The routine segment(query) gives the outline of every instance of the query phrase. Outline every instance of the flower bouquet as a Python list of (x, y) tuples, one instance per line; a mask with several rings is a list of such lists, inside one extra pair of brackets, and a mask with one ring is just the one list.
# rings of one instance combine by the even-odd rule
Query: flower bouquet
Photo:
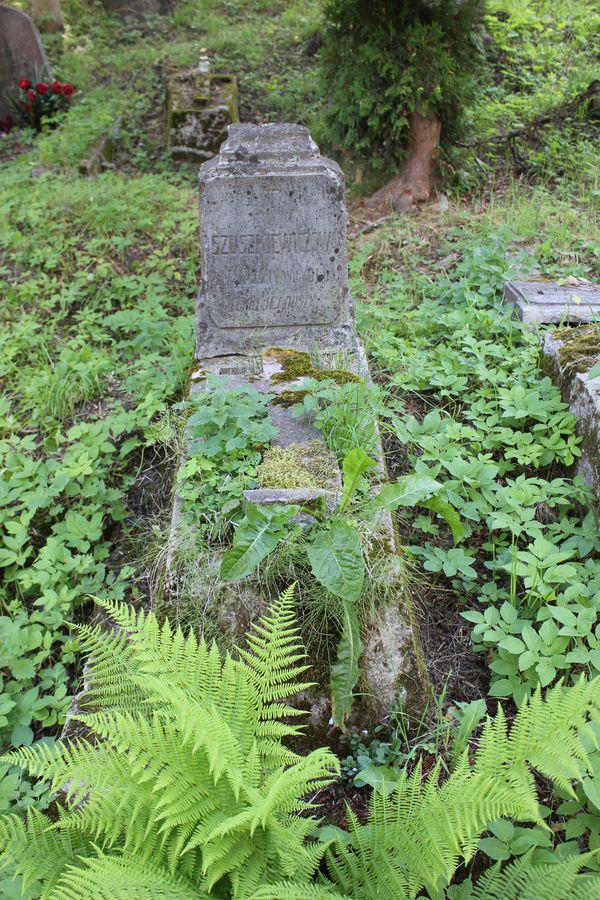
[(34, 84), (28, 78), (22, 78), (19, 83), (19, 97), (10, 101), (15, 113), (16, 123), (30, 127), (38, 132), (42, 130), (44, 120), (52, 118), (55, 113), (64, 111), (68, 109), (75, 90), (74, 85), (55, 80), (50, 83), (40, 81)]

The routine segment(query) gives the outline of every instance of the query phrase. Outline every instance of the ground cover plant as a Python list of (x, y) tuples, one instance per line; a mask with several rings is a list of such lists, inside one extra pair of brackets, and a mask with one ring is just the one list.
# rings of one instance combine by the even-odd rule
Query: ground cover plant
[[(368, 179), (349, 186), (354, 197), (372, 189), (370, 162), (345, 156), (321, 112), (337, 98), (319, 82), (322, 5), (259, 0), (180, 2), (170, 17), (127, 27), (92, 4), (62, 0), (65, 34), (44, 38), (57, 81), (78, 86), (68, 112), (42, 133), (15, 127), (0, 142), (1, 347), (0, 454), (0, 795), (3, 896), (118, 896), (158, 886), (168, 896), (345, 897), (351, 896), (512, 897), (597, 897), (600, 818), (597, 675), (600, 671), (598, 534), (588, 489), (573, 473), (580, 450), (573, 419), (540, 364), (537, 338), (511, 319), (499, 301), (504, 278), (535, 266), (552, 279), (594, 279), (597, 269), (597, 121), (593, 116), (595, 4), (490, 0), (485, 8), (477, 98), (464, 106), (462, 145), (444, 147), (441, 164), (448, 201), (403, 218), (364, 219), (360, 205), (350, 215), (352, 285), (377, 387), (307, 378), (289, 402), (315, 418), (345, 476), (345, 502), (337, 518), (320, 513), (308, 529), (242, 508), (242, 490), (260, 485), (266, 450), (275, 433), (264, 398), (215, 387), (186, 407), (193, 347), (193, 302), (197, 279), (196, 172), (169, 160), (162, 145), (162, 81), (170, 67), (192, 66), (205, 45), (215, 69), (239, 75), (244, 120), (284, 119), (310, 124), (322, 148)], [(371, 413), (382, 423), (391, 484), (387, 493), (403, 545), (400, 585), (421, 597), (421, 625), (435, 696), (418, 723), (399, 705), (370, 733), (331, 731), (343, 773), (329, 749), (297, 758), (281, 741), (287, 689), (259, 662), (268, 624), (238, 650), (219, 633), (220, 650), (197, 650), (207, 587), (224, 572), (234, 593), (248, 571), (271, 595), (299, 580), (266, 619), (291, 630), (294, 610), (304, 639), (321, 649), (331, 674), (335, 724), (343, 726), (359, 681), (362, 612), (398, 591), (398, 572), (383, 571), (370, 537), (377, 485)], [(182, 549), (196, 568), (185, 609), (160, 601), (173, 477), (184, 442), (185, 426), (195, 446), (176, 483), (200, 533)], [(99, 752), (61, 732), (72, 697), (81, 687), (82, 649), (110, 667), (87, 721), (99, 738)], [(153, 691), (148, 713), (118, 710), (112, 661), (135, 658)], [(204, 798), (191, 813), (158, 805), (156, 787), (170, 777), (179, 791), (191, 757)], [(76, 173), (92, 142), (119, 122), (120, 141), (112, 169), (89, 181)], [(189, 694), (189, 670), (201, 660), (214, 673), (216, 702)], [(136, 639), (94, 630), (95, 596)], [(186, 639), (138, 612), (149, 601), (184, 625)], [(162, 739), (164, 773), (153, 770), (140, 734)], [(341, 580), (327, 566), (334, 545), (349, 563)], [(201, 840), (185, 854), (184, 812)], [(257, 525), (264, 539), (258, 562), (246, 553)], [(78, 802), (95, 784), (110, 788), (114, 802), (97, 790), (93, 803)], [(402, 489), (421, 483), (420, 501), (402, 502)], [(153, 837), (144, 856), (139, 835), (151, 820)], [(216, 742), (195, 746), (209, 719)], [(143, 793), (144, 801), (132, 817), (127, 792)], [(177, 670), (177, 698), (160, 678)], [(270, 730), (269, 753), (252, 752)], [(203, 728), (183, 723), (192, 707)], [(140, 675), (127, 688), (137, 702)], [(97, 751), (111, 763), (99, 773)]]

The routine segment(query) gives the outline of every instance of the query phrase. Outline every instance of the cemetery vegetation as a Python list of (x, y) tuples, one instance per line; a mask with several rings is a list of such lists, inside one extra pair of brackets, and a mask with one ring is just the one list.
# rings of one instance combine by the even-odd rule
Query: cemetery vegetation
[[(289, 510), (242, 507), (243, 490), (258, 486), (273, 433), (267, 396), (214, 384), (188, 402), (198, 241), (195, 171), (175, 167), (162, 150), (162, 80), (168, 69), (194, 65), (202, 43), (216, 68), (239, 75), (243, 120), (287, 119), (310, 125), (322, 149), (365, 178), (349, 187), (356, 199), (381, 184), (397, 161), (383, 132), (365, 132), (365, 152), (351, 159), (324, 109), (341, 108), (338, 92), (322, 93), (318, 50), (327, 33), (320, 2), (185, 1), (150, 26), (124, 25), (79, 0), (62, 0), (65, 34), (45, 37), (55, 76), (78, 87), (68, 113), (51, 132), (11, 131), (0, 146), (1, 337), (0, 464), (0, 636), (2, 679), (0, 698), (0, 843), (5, 897), (129, 896), (159, 889), (169, 896), (286, 898), (387, 897), (508, 898), (530, 889), (541, 898), (600, 897), (600, 625), (600, 544), (589, 488), (572, 473), (580, 452), (574, 419), (540, 364), (538, 336), (521, 327), (500, 304), (503, 282), (533, 266), (552, 279), (594, 279), (597, 265), (597, 126), (592, 115), (594, 2), (487, 0), (476, 96), (469, 75), (460, 85), (463, 143), (443, 146), (441, 164), (449, 203), (364, 228), (351, 224), (352, 288), (376, 386), (347, 378), (343, 363), (322, 378), (315, 358), (285, 397), (298, 416), (313, 415), (343, 473), (343, 503), (333, 518), (319, 507), (309, 528), (290, 521)], [(382, 567), (376, 523), (382, 508), (393, 513), (402, 547), (400, 583), (415, 596), (434, 696), (418, 723), (399, 704), (371, 733), (341, 732), (359, 689), (362, 611), (390, 601), (399, 576)], [(322, 748), (306, 755), (290, 749), (299, 718), (285, 699), (310, 678), (302, 644), (319, 645), (330, 671), (338, 756)], [(208, 644), (207, 595), (223, 574), (236, 597), (250, 576), (274, 596), (295, 581), (245, 639)], [(175, 568), (189, 579), (174, 610), (163, 587), (172, 480), (191, 438), (193, 450), (175, 480), (196, 530), (177, 537)], [(114, 168), (90, 180), (76, 174), (93, 141), (120, 122)], [(59, 739), (86, 661), (95, 686), (94, 697)], [(391, 484), (378, 485), (373, 423), (378, 415)], [(401, 143), (404, 105), (392, 109)], [(120, 628), (92, 624), (99, 611)], [(332, 547), (345, 565), (331, 567)]]

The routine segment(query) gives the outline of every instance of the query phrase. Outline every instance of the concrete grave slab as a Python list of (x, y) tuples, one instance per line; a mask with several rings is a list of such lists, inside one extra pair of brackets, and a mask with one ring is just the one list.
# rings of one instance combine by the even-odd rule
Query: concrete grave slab
[(41, 80), (51, 80), (52, 74), (38, 31), (29, 16), (18, 10), (0, 3), (0, 119), (12, 114), (12, 108), (8, 98), (18, 96), (18, 87), (20, 79), (27, 78), (34, 83)]
[[(545, 368), (549, 371), (556, 384), (560, 387), (562, 396), (577, 420), (577, 430), (582, 439), (582, 455), (578, 464), (579, 472), (594, 490), (597, 500), (600, 501), (600, 377), (590, 380), (587, 371), (576, 371), (581, 366), (575, 366), (565, 358), (561, 358), (561, 353), (567, 342), (560, 332), (545, 333), (542, 346)], [(594, 363), (595, 359), (590, 359), (583, 366), (589, 370)], [(582, 333), (586, 326), (580, 326)], [(600, 346), (600, 335), (597, 340)]]
[[(355, 333), (353, 303), (348, 289), (343, 176), (337, 165), (322, 157), (306, 128), (294, 125), (231, 126), (218, 156), (201, 167), (199, 176), (202, 261), (202, 281), (197, 304), (197, 368), (191, 378), (191, 396), (209, 389), (207, 374), (220, 376), (228, 388), (247, 386), (272, 395), (268, 414), (280, 432), (263, 452), (255, 489), (246, 490), (244, 500), (264, 507), (278, 502), (305, 507), (297, 520), (305, 525), (334, 514), (341, 500), (342, 479), (338, 463), (308, 416), (295, 417), (291, 407), (302, 400), (302, 381), (307, 377), (344, 383), (371, 382), (367, 359)], [(362, 634), (364, 649), (360, 662), (361, 680), (356, 692), (352, 721), (362, 726), (375, 724), (400, 701), (409, 714), (420, 714), (429, 692), (416, 623), (403, 576), (392, 514), (385, 511), (364, 524), (369, 533), (363, 548), (369, 571), (378, 570), (388, 600), (365, 617)], [(236, 583), (220, 581), (219, 568), (220, 552), (217, 548), (201, 558), (195, 577), (205, 617), (222, 635), (237, 639), (271, 599), (259, 572)], [(304, 699), (311, 713), (307, 744), (327, 741), (331, 723), (329, 664), (314, 655), (310, 659), (315, 686)], [(167, 591), (176, 609), (182, 586), (176, 548), (187, 541), (187, 560), (194, 517), (175, 497), (166, 575)], [(387, 478), (376, 413), (372, 410), (374, 447), (368, 451), (376, 461), (372, 489), (374, 493)], [(268, 462), (286, 455), (285, 466), (266, 469)], [(326, 462), (318, 473), (309, 464), (317, 456)], [(285, 578), (301, 580), (294, 564)]]
[(547, 281), (511, 281), (506, 283), (504, 290), (504, 301), (514, 306), (517, 315), (525, 324), (533, 326), (540, 324), (571, 324), (583, 322), (600, 321), (600, 286), (592, 284), (562, 285)]

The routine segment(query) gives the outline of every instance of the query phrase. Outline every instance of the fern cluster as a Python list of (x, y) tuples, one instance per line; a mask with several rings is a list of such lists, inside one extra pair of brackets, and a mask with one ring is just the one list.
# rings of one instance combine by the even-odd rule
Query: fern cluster
[(291, 589), (252, 630), (241, 659), (223, 658), (217, 649), (158, 622), (153, 614), (135, 613), (127, 605), (103, 604), (118, 627), (111, 633), (99, 628), (81, 627), (82, 642), (90, 657), (89, 712), (80, 717), (92, 734), (91, 739), (15, 751), (9, 758), (65, 795), (57, 823), (32, 810), (24, 824), (16, 817), (4, 817), (0, 826), (0, 846), (5, 864), (12, 862), (26, 884), (42, 880), (45, 897), (218, 897), (247, 898), (259, 887), (285, 878), (307, 883), (317, 867), (322, 851), (308, 841), (316, 823), (304, 798), (338, 769), (335, 757), (324, 748), (301, 758), (284, 746), (283, 738), (299, 733), (288, 721), (300, 713), (285, 703), (286, 697), (307, 686), (299, 680), (306, 668), (294, 618)]
[[(540, 815), (533, 768), (575, 797), (572, 784), (593, 770), (588, 741), (594, 734), (587, 723), (600, 720), (600, 679), (567, 687), (558, 684), (542, 698), (540, 691), (522, 705), (509, 731), (502, 709), (485, 724), (475, 761), (471, 765), (466, 751), (449, 777), (442, 780), (440, 763), (424, 780), (419, 764), (410, 775), (403, 771), (391, 793), (374, 792), (367, 825), (360, 825), (349, 809), (350, 834), (339, 837), (326, 851), (329, 879), (318, 897), (350, 897), (356, 900), (405, 900), (419, 896), (424, 889), (431, 898), (442, 898), (460, 862), (473, 858), (479, 838), (490, 822), (501, 817), (544, 825)], [(600, 899), (600, 875), (577, 875), (577, 869), (584, 865), (587, 857), (576, 857), (579, 862), (555, 871), (554, 879), (539, 867), (540, 883), (546, 883), (545, 893), (531, 893), (531, 883), (521, 869), (493, 874), (476, 895), (477, 900), (500, 897), (528, 897), (532, 900), (567, 900), (577, 888), (578, 896)], [(262, 889), (255, 894), (256, 900), (298, 900), (302, 885), (289, 882)], [(530, 885), (521, 893), (520, 883)]]
[[(533, 771), (541, 773), (567, 794), (591, 772), (600, 712), (600, 679), (537, 693), (523, 704), (509, 729), (502, 709), (486, 722), (474, 760), (466, 752), (447, 776), (439, 762), (425, 778), (420, 765), (397, 775), (393, 790), (373, 792), (367, 825), (361, 825), (348, 809), (349, 832), (329, 828), (327, 840), (318, 840), (311, 804), (304, 799), (330, 779), (338, 767), (335, 757), (324, 748), (301, 758), (285, 746), (284, 739), (300, 731), (290, 723), (299, 714), (284, 698), (308, 686), (301, 681), (306, 668), (289, 589), (247, 636), (247, 647), (234, 659), (209, 646), (125, 605), (103, 604), (118, 627), (110, 632), (84, 625), (79, 631), (90, 658), (89, 711), (79, 717), (90, 731), (89, 739), (21, 749), (3, 759), (47, 781), (61, 799), (55, 821), (32, 808), (25, 823), (15, 816), (0, 818), (1, 861), (23, 877), (24, 887), (41, 882), (43, 898), (55, 900), (141, 898), (232, 898), (236, 900), (409, 900), (421, 895), (442, 899), (460, 863), (471, 860), (489, 823), (501, 817), (542, 825)], [(550, 866), (533, 865), (528, 857), (507, 867), (492, 869), (474, 885), (461, 884), (461, 900), (566, 900), (570, 898), (600, 898), (600, 875), (581, 872), (591, 856), (585, 854)]]

